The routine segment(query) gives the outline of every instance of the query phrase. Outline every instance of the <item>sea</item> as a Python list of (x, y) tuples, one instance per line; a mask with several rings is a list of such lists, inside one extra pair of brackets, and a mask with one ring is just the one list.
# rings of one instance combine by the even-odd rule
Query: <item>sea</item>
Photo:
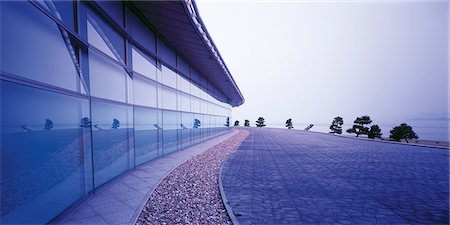
[[(450, 131), (449, 120), (412, 120), (410, 121), (405, 121), (408, 125), (412, 127), (414, 132), (416, 133), (420, 140), (445, 141), (450, 141)], [(310, 130), (311, 131), (326, 133), (330, 132), (329, 126), (330, 128), (331, 123), (296, 123), (293, 120), (294, 129), (303, 130), (310, 124), (315, 124)], [(371, 125), (377, 124), (381, 129), (383, 139), (384, 138), (389, 138), (390, 132), (389, 132), (393, 127), (401, 125), (400, 123), (386, 122), (384, 123), (372, 123)], [(280, 128), (286, 128), (284, 123), (267, 123), (267, 127)], [(343, 124), (343, 135), (351, 135), (344, 132), (354, 124)]]

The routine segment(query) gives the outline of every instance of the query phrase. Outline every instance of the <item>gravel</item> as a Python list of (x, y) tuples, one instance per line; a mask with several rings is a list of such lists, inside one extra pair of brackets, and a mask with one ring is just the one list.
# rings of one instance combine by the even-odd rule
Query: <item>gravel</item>
[(136, 224), (232, 224), (223, 204), (219, 188), (219, 172), (222, 164), (249, 134), (249, 132), (241, 129), (239, 133), (204, 152), (188, 160), (176, 168), (162, 180), (149, 199), (139, 217)]

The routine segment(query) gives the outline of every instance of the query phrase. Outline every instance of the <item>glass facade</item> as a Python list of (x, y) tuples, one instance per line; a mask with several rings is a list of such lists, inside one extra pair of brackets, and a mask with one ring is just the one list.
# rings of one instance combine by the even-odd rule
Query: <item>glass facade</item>
[[(134, 12), (128, 3), (120, 4), (110, 3), (39, 1), (24, 2), (0, 1), (1, 41), (1, 121), (1, 193), (0, 221), (6, 224), (44, 224), (50, 221), (77, 201), (91, 194), (97, 188), (125, 172), (142, 164), (221, 134), (229, 129), (226, 123), (231, 113), (231, 106), (217, 100), (207, 93), (215, 90), (178, 52), (159, 40), (165, 37), (157, 37)], [(202, 86), (194, 85), (193, 79), (203, 79)]]

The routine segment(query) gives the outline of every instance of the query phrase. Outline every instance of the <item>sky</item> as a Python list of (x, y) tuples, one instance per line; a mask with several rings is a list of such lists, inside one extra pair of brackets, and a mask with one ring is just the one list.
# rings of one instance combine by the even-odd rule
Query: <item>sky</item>
[(448, 79), (449, 63), (449, 3), (445, 1), (386, 1), (380, 2), (356, 1), (196, 1), (200, 16), (245, 99), (245, 103), (233, 109), (233, 120), (249, 119), (253, 123), (259, 116), (263, 116), (267, 123), (282, 123), (291, 117), (295, 123), (330, 123), (335, 116), (341, 116), (346, 121), (353, 121), (357, 116), (370, 115), (373, 121), (389, 122), (406, 120), (419, 115), (436, 116), (448, 115), (449, 109), (448, 99), (450, 83)]

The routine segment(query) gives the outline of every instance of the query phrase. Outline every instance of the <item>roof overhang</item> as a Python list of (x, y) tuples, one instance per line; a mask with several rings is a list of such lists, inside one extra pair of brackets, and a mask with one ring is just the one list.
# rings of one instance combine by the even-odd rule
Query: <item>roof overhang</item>
[(196, 6), (194, 2), (189, 0), (183, 1), (135, 1), (134, 4), (159, 33), (199, 71), (214, 87), (224, 95), (228, 99), (217, 99), (229, 104), (234, 107), (244, 103), (244, 98), (214, 43), (200, 17)]

